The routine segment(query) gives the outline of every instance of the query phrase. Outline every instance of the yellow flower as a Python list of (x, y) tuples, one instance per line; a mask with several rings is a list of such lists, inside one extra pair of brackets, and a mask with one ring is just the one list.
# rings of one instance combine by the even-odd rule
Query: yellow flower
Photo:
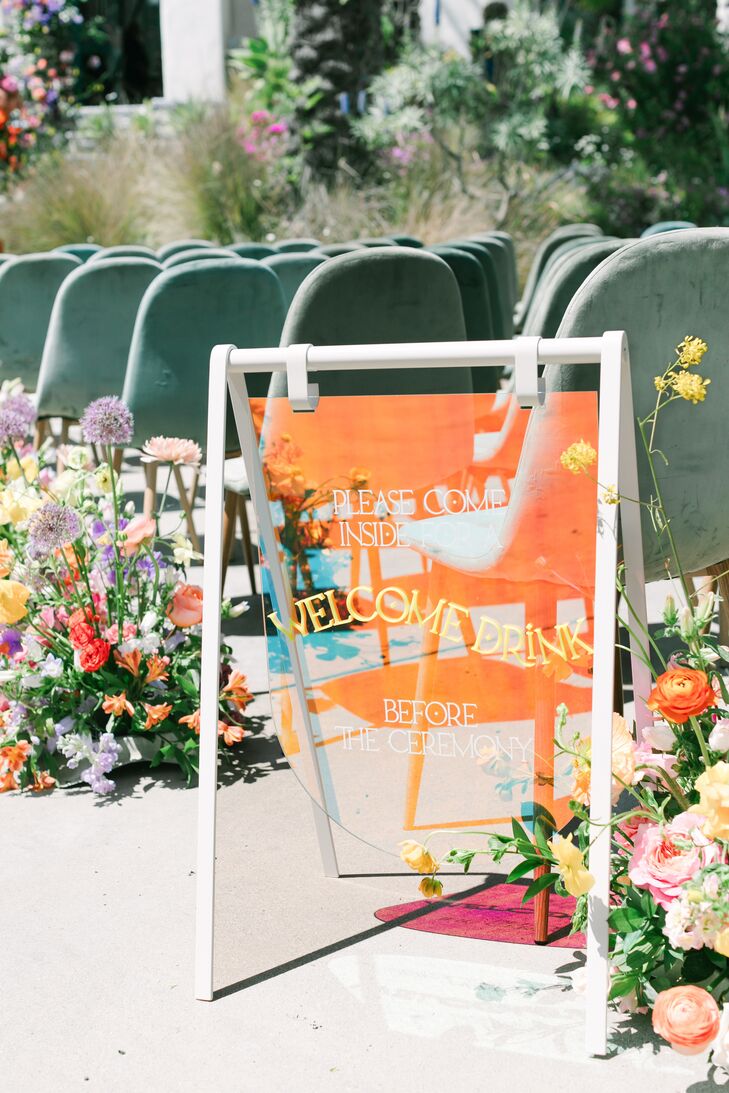
[(700, 364), (701, 360), (708, 349), (707, 343), (700, 338), (688, 334), (681, 343), (675, 348), (678, 355), (678, 363), (685, 368)]
[(30, 595), (30, 590), (22, 584), (12, 580), (0, 580), (0, 623), (7, 624), (15, 624), (27, 614), (26, 603)]
[[(612, 745), (612, 800), (614, 805), (624, 788), (634, 783), (636, 772), (636, 744), (631, 730), (626, 720), (619, 714), (613, 712)], [(573, 785), (571, 791), (572, 798), (585, 806), (589, 806), (590, 799), (591, 751), (591, 740), (589, 737), (579, 741), (574, 749), (578, 754), (573, 763)]]
[(665, 390), (669, 385), (668, 379), (663, 376), (656, 376), (654, 379), (654, 385), (657, 391), (661, 392)]
[(427, 899), (437, 899), (442, 896), (443, 886), (441, 881), (432, 876), (424, 876), (418, 887), (422, 895)]
[(0, 541), (0, 578), (7, 577), (12, 570), (14, 562), (14, 555), (7, 540), (3, 538)]
[(107, 463), (102, 463), (95, 472), (95, 478), (98, 488), (104, 493), (110, 493), (112, 488), (112, 479), (110, 467)]
[(729, 763), (720, 760), (713, 766), (704, 771), (696, 781), (695, 788), (700, 792), (700, 801), (688, 810), (700, 815), (704, 818), (703, 831), (707, 838), (729, 840)]
[(567, 448), (560, 456), (560, 462), (564, 468), (575, 474), (586, 472), (589, 467), (597, 461), (597, 454), (595, 450), (589, 443), (584, 441), (584, 438), (579, 441), (574, 443)]
[(602, 497), (603, 503), (610, 505), (616, 505), (620, 502), (620, 497), (615, 486), (612, 485), (605, 488)]
[[(7, 468), (6, 477), (8, 481), (14, 481), (22, 477), (28, 482), (32, 482), (36, 480), (38, 476), (38, 465), (35, 457), (29, 454), (23, 457), (20, 461), (20, 466), (15, 459), (10, 460)], [(20, 467), (22, 466), (22, 475)]]
[(695, 404), (705, 401), (706, 396), (706, 388), (712, 380), (706, 379), (697, 374), (693, 374), (685, 371), (672, 374), (671, 385), (674, 391), (682, 398)]
[(548, 844), (554, 855), (565, 887), (569, 894), (576, 898), (587, 893), (593, 887), (595, 880), (585, 867), (582, 854), (578, 847), (573, 845), (571, 834), (565, 838), (559, 835), (550, 840)]
[(421, 874), (435, 874), (440, 867), (440, 863), (436, 861), (424, 845), (411, 840), (400, 842), (400, 856), (403, 862), (411, 869)]
[(11, 523), (16, 526), (24, 522), (41, 506), (42, 502), (37, 495), (20, 487), (19, 483), (0, 491), (0, 524)]
[(724, 927), (717, 935), (714, 941), (713, 946), (714, 950), (725, 957), (729, 957), (729, 927)]

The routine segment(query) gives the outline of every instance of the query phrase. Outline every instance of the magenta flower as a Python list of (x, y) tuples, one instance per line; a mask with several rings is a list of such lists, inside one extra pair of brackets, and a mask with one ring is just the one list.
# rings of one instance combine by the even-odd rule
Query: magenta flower
[(632, 53), (632, 46), (630, 40), (626, 38), (620, 38), (617, 43), (617, 51), (622, 54), (628, 54)]

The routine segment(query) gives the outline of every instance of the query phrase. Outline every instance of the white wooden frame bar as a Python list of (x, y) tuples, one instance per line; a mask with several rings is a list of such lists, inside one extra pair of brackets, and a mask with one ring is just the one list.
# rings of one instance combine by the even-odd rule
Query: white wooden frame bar
[[(283, 566), (275, 564), (279, 551), (265, 489), (262, 466), (245, 383), (246, 374), (287, 372), (296, 390), (296, 410), (315, 411), (318, 395), (316, 385), (308, 383), (307, 369), (313, 372), (405, 368), (439, 368), (473, 366), (513, 366), (520, 404), (533, 407), (542, 393), (534, 390), (534, 365), (600, 365), (598, 489), (592, 714), (592, 766), (590, 818), (594, 826), (589, 868), (597, 880), (590, 894), (587, 950), (586, 1049), (593, 1056), (607, 1052), (608, 930), (610, 871), (611, 760), (614, 671), (614, 631), (617, 605), (618, 511), (620, 507), (627, 589), (635, 615), (633, 632), (647, 626), (640, 515), (637, 504), (607, 505), (602, 498), (603, 488), (613, 485), (629, 499), (639, 495), (627, 338), (621, 331), (593, 338), (339, 346), (306, 346), (245, 350), (229, 345), (216, 346), (211, 353), (209, 384), (203, 627), (201, 679), (200, 777), (198, 795), (198, 837), (195, 996), (202, 1000), (213, 1000), (218, 691), (219, 652), (221, 639), (222, 547), (227, 392), (231, 399), (263, 547), (270, 561), (274, 590), (282, 612), (291, 611), (291, 596)], [(292, 668), (304, 727), (305, 754), (321, 802), (326, 805), (306, 699), (307, 679), (298, 639), (291, 643)], [(650, 678), (637, 637), (631, 637), (631, 656), (638, 728), (647, 724), (648, 712), (640, 699), (650, 692)], [(339, 876), (329, 815), (312, 800), (316, 830), (326, 876)]]

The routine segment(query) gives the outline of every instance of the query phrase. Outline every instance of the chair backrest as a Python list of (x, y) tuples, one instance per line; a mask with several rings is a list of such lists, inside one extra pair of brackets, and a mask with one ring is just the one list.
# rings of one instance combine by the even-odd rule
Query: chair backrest
[(7, 262), (17, 257), (17, 255), (6, 252), (0, 252), (0, 264)]
[(640, 234), (642, 238), (671, 231), (693, 228), (696, 228), (696, 224), (692, 222), (684, 220), (672, 220), (670, 221), (662, 221), (649, 226)]
[(283, 252), (264, 259), (262, 264), (273, 270), (278, 278), (281, 285), (285, 305), (287, 310), (300, 286), (310, 272), (326, 260), (324, 256), (310, 252)]
[(55, 248), (56, 251), (70, 254), (78, 258), (84, 263), (94, 254), (103, 249), (99, 244), (91, 243), (74, 243), (60, 246)]
[[(395, 343), (425, 341), (462, 341), (467, 336), (457, 281), (445, 262), (435, 255), (412, 248), (387, 248), (363, 249), (336, 257), (315, 269), (302, 284), (290, 306), (280, 344), (311, 343), (317, 345)], [(353, 395), (457, 392), (473, 390), (470, 369), (425, 369), (324, 372), (315, 375), (322, 395), (341, 394)], [(286, 376), (279, 373), (272, 378), (270, 395), (286, 394)]]
[(195, 248), (175, 253), (163, 262), (164, 269), (168, 269), (191, 262), (214, 260), (216, 261), (225, 259), (238, 261), (241, 257), (236, 253), (226, 248), (211, 248)]
[(552, 252), (563, 243), (570, 239), (585, 235), (598, 236), (603, 234), (598, 226), (590, 223), (561, 225), (545, 238), (539, 246), (531, 265), (522, 297), (515, 310), (515, 322), (518, 330), (527, 313), (532, 299), (545, 266)]
[(128, 355), (138, 308), (148, 286), (161, 271), (160, 264), (144, 258), (117, 258), (84, 265), (71, 273), (62, 284), (54, 304), (44, 348), (38, 381), (37, 400), (39, 416), (78, 419), (89, 402), (104, 395), (122, 395)]
[(70, 254), (49, 252), (18, 257), (0, 265), (0, 379), (20, 378), (28, 390), (35, 389), (46, 334), (55, 297), (65, 278), (82, 264), (79, 259)]
[(494, 258), (487, 248), (480, 244), (467, 239), (450, 240), (447, 246), (456, 248), (475, 257), (481, 264), (486, 280), (491, 312), (491, 317), (493, 329), (493, 337), (499, 339), (511, 337), (507, 332), (504, 316), (503, 297), (503, 289), (499, 290), (499, 272)]
[(216, 245), (208, 240), (196, 239), (181, 240), (173, 241), (160, 247), (157, 253), (158, 260), (163, 263), (175, 254), (192, 249), (203, 249), (213, 247)]
[[(608, 330), (626, 330), (630, 352), (635, 416), (645, 417), (655, 405), (654, 377), (671, 361), (673, 349), (688, 333), (705, 338), (710, 350), (700, 371), (712, 379), (705, 402), (697, 406), (681, 401), (667, 409), (657, 428), (657, 443), (669, 461), (666, 467), (659, 458), (657, 469), (664, 499), (685, 572), (695, 572), (729, 557), (729, 508), (720, 501), (725, 493), (726, 470), (723, 458), (729, 414), (729, 373), (725, 367), (726, 347), (729, 342), (729, 319), (724, 282), (729, 260), (729, 228), (711, 228), (662, 233), (628, 244), (612, 254), (587, 278), (569, 305), (559, 329), (559, 336), (597, 336)], [(555, 389), (584, 389), (594, 385), (594, 369), (564, 366), (545, 370), (548, 384)], [(662, 575), (661, 556), (648, 515), (644, 512), (644, 550), (648, 580)], [(648, 501), (653, 491), (639, 439), (639, 471), (641, 500)]]
[(349, 242), (359, 244), (359, 246), (370, 248), (379, 248), (385, 246), (397, 246), (398, 244), (388, 237), (363, 237), (365, 238), (353, 239), (346, 242)]
[[(519, 298), (519, 287), (517, 257), (516, 248), (512, 236), (504, 231), (495, 229), (483, 234), (500, 240), (506, 247), (510, 255), (510, 271), (512, 290), (513, 305), (515, 306)], [(473, 238), (478, 239), (478, 235)]]
[[(139, 309), (133, 335), (123, 394), (135, 417), (134, 445), (141, 446), (150, 435), (175, 433), (206, 445), (209, 352), (215, 344), (228, 343), (250, 348), (273, 347), (279, 343), (285, 312), (280, 284), (272, 271), (254, 260), (192, 262), (162, 272), (148, 288)], [(269, 376), (249, 378), (248, 385), (250, 396), (266, 395)], [(239, 447), (234, 422), (229, 411), (227, 435), (228, 451)]]
[[(494, 338), (492, 314), (486, 279), (481, 263), (475, 256), (455, 247), (443, 246), (427, 247), (428, 252), (436, 255), (446, 262), (456, 279), (461, 297), (467, 340), (489, 340)], [(473, 389), (477, 392), (495, 392), (499, 388), (500, 371), (494, 367), (472, 368)]]
[(523, 334), (551, 338), (555, 337), (563, 317), (571, 300), (584, 281), (603, 260), (625, 245), (625, 240), (607, 239), (565, 252), (544, 276), (523, 324)]
[(289, 239), (283, 240), (274, 244), (276, 252), (284, 254), (287, 253), (293, 253), (306, 252), (314, 250), (320, 246), (320, 242), (312, 238), (299, 238), (297, 239)]
[(95, 262), (104, 259), (123, 257), (139, 257), (157, 260), (157, 254), (152, 248), (142, 245), (132, 244), (128, 245), (117, 245), (101, 249), (89, 257), (88, 262)]
[(513, 319), (514, 302), (512, 297), (513, 289), (513, 277), (511, 267), (511, 255), (506, 245), (503, 241), (485, 234), (473, 241), (477, 244), (487, 250), (493, 261), (496, 272), (496, 281), (497, 301), (501, 311), (503, 336), (510, 339), (514, 334)]
[(403, 246), (415, 248), (422, 248), (424, 245), (423, 241), (413, 236), (406, 234), (393, 234), (387, 237), (399, 246)]
[(253, 242), (241, 242), (228, 245), (225, 249), (235, 252), (240, 257), (255, 260), (261, 260), (277, 253), (274, 248), (265, 244)]
[(333, 243), (320, 245), (313, 253), (321, 254), (326, 257), (335, 257), (355, 251), (365, 249), (360, 243), (351, 242), (347, 243)]

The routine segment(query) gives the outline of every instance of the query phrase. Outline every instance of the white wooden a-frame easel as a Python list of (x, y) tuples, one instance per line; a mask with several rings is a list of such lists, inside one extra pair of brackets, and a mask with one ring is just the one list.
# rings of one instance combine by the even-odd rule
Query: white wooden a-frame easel
[[(309, 372), (414, 368), (513, 367), (515, 393), (521, 407), (535, 408), (543, 396), (539, 366), (599, 365), (599, 418), (597, 478), (602, 487), (613, 485), (625, 498), (639, 497), (629, 357), (626, 334), (618, 331), (591, 338), (518, 338), (512, 341), (421, 343), (317, 347), (299, 344), (285, 348), (240, 350), (231, 345), (216, 346), (210, 355), (201, 695), (200, 771), (198, 813), (197, 899), (195, 994), (201, 1000), (213, 1000), (218, 691), (221, 619), (225, 441), (227, 399), (230, 395), (262, 544), (268, 559), (278, 559), (278, 547), (264, 484), (263, 470), (245, 382), (246, 374), (287, 373), (289, 403), (295, 411), (316, 412), (318, 388), (309, 382)], [(607, 505), (598, 490), (592, 709), (592, 769), (590, 817), (596, 833), (588, 862), (596, 882), (590, 894), (587, 945), (586, 1046), (589, 1055), (604, 1055), (607, 1046), (608, 926), (610, 884), (610, 839), (607, 826), (611, 813), (614, 640), (617, 605), (618, 515), (620, 510), (627, 593), (636, 616), (637, 630), (646, 629), (646, 617), (640, 510), (635, 502)], [(292, 668), (302, 714), (304, 752), (321, 802), (324, 797), (308, 713), (299, 635), (291, 646)], [(640, 697), (648, 695), (652, 682), (636, 638), (631, 635), (631, 655), (638, 730), (651, 719)], [(325, 876), (339, 876), (330, 818), (314, 801), (312, 805)], [(271, 564), (271, 575), (284, 626), (288, 624), (291, 598), (281, 566)]]

